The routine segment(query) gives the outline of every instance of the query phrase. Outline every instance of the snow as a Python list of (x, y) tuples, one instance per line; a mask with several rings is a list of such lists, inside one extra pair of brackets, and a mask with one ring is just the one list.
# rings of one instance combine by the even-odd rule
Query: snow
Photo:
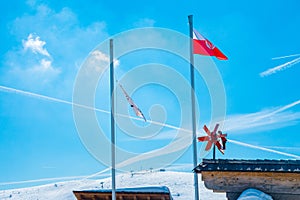
[[(127, 188), (118, 188), (117, 187), (116, 192), (125, 193), (153, 193), (168, 194), (170, 193), (169, 189), (165, 186), (159, 186), (161, 187), (155, 186), (157, 187), (151, 186), (153, 187), (145, 187)], [(101, 189), (101, 192), (111, 193), (111, 189)], [(100, 190), (96, 189), (98, 190), (83, 190), (86, 191), (93, 192), (97, 192)]]
[[(108, 178), (96, 180), (86, 179), (62, 182), (58, 182), (50, 184), (26, 188), (6, 190), (0, 191), (0, 199), (7, 200), (45, 200), (43, 199), (52, 200), (60, 199), (67, 200), (76, 200), (72, 190), (84, 190), (107, 189), (111, 189), (111, 179)], [(119, 174), (116, 178), (116, 182), (117, 188), (149, 187), (158, 186), (167, 186), (170, 190), (174, 200), (190, 200), (194, 199), (193, 177), (193, 173), (165, 171), (163, 172), (149, 172), (132, 174), (130, 173)], [(200, 200), (226, 200), (226, 193), (214, 193), (210, 190), (206, 189), (201, 179), (201, 175), (199, 175), (199, 182)]]

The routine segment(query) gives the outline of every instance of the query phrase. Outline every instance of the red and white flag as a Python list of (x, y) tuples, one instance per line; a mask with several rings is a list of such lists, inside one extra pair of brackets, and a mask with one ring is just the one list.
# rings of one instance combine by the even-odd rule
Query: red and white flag
[(194, 29), (193, 32), (193, 42), (194, 54), (199, 54), (209, 56), (214, 56), (219, 59), (222, 60), (228, 60), (228, 58), (215, 46), (207, 39), (205, 38), (198, 32)]

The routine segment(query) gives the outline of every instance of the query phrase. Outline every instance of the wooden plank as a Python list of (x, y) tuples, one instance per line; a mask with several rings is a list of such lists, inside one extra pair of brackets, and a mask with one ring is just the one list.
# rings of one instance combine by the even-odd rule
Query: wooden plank
[(215, 171), (201, 171), (202, 176), (202, 180), (203, 180), (206, 187), (215, 191), (224, 192), (240, 192), (248, 188), (255, 188), (266, 192), (267, 193), (296, 194), (300, 194), (300, 173), (291, 173), (269, 172), (237, 172)]
[[(164, 194), (146, 193), (136, 193), (132, 194), (128, 193), (117, 193), (116, 196), (118, 200), (147, 200), (170, 200), (170, 195), (168, 194)], [(111, 200), (111, 193), (100, 193), (90, 192), (80, 192), (76, 191), (74, 193), (77, 199), (78, 200), (89, 200), (87, 199), (94, 200)]]

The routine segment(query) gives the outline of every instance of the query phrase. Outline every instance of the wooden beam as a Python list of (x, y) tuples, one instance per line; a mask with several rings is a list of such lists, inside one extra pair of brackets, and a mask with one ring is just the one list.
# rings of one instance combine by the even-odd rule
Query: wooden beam
[(248, 188), (254, 188), (262, 191), (268, 194), (287, 194), (300, 195), (300, 173), (291, 173), (269, 172), (243, 172), (221, 171), (201, 171), (203, 182), (204, 180), (204, 185), (209, 189), (211, 189), (216, 192), (240, 193)]

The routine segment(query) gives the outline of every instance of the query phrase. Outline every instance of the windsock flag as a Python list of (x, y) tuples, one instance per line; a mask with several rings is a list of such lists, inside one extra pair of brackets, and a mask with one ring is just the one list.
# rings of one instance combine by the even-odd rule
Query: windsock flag
[(207, 39), (205, 38), (198, 32), (194, 29), (193, 30), (193, 44), (194, 54), (198, 54), (208, 56), (214, 56), (220, 60), (228, 60), (228, 58), (214, 45)]
[(121, 84), (119, 82), (119, 85), (123, 92), (128, 102), (133, 109), (136, 115), (144, 119), (145, 123), (147, 121), (145, 117), (142, 112), (133, 101), (129, 95), (127, 93)]

